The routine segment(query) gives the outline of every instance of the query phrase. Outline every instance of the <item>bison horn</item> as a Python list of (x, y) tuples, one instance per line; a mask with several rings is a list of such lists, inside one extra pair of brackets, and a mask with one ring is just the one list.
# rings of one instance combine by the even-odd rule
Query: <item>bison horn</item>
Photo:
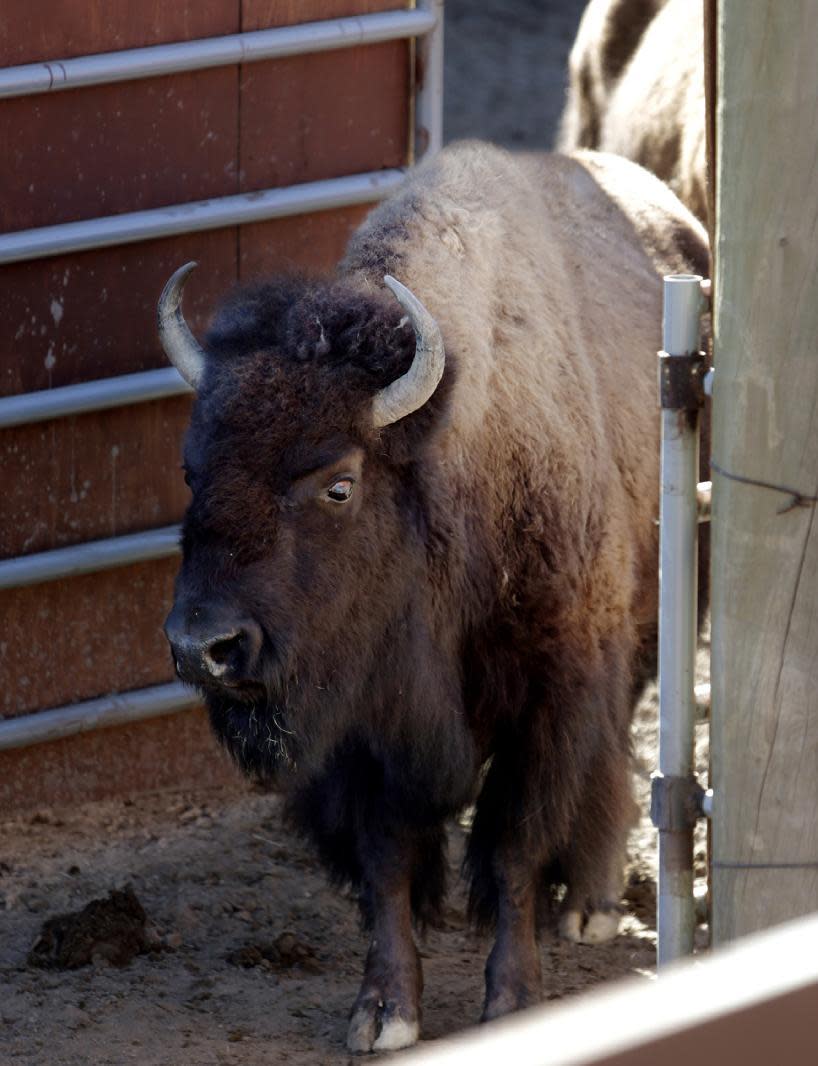
[(186, 264), (175, 271), (166, 284), (159, 299), (157, 314), (159, 339), (165, 352), (182, 377), (195, 389), (200, 385), (204, 371), (206, 357), (204, 351), (194, 337), (186, 323), (181, 309), (182, 293), (187, 278), (197, 265), (195, 261)]
[(436, 321), (414, 294), (394, 278), (388, 275), (383, 280), (407, 313), (416, 333), (416, 352), (412, 364), (407, 372), (375, 395), (373, 406), (373, 420), (376, 428), (383, 428), (405, 417), (418, 409), (429, 400), (441, 380), (445, 364), (445, 353), (442, 337)]

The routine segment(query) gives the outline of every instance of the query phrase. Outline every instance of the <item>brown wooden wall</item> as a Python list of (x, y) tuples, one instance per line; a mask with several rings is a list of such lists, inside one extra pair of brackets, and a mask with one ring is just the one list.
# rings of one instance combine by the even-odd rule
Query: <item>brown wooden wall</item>
[[(0, 101), (0, 143), (8, 147), (0, 175), (0, 230), (6, 232), (398, 166), (407, 163), (410, 79), (408, 42), (399, 42)], [(172, 269), (192, 258), (201, 264), (186, 290), (186, 316), (200, 330), (216, 298), (237, 280), (286, 266), (318, 271), (332, 267), (367, 208), (356, 207), (0, 267), (0, 395), (12, 395), (167, 365), (153, 328), (156, 299)], [(177, 398), (0, 431), (0, 559), (166, 525), (181, 520), (187, 496), (178, 465), (190, 401)], [(172, 679), (173, 672), (160, 627), (171, 600), (175, 560), (161, 560), (59, 582), (0, 592), (0, 715), (8, 717)], [(57, 0), (41, 5), (25, 0), (5, 0), (0, 25), (0, 67), (405, 7), (401, 0), (225, 0), (129, 3), (124, 0)], [(0, 806), (61, 802), (232, 774), (208, 735), (201, 712), (197, 711), (0, 755)]]

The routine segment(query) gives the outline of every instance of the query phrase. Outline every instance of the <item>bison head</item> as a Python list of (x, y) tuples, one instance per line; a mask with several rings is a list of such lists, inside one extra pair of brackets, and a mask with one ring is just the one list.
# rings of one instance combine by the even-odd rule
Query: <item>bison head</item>
[(351, 708), (372, 716), (372, 729), (394, 729), (396, 703), (420, 704), (457, 687), (433, 676), (436, 644), (421, 589), (427, 552), (426, 497), (418, 460), (445, 407), (443, 340), (433, 318), (409, 290), (389, 276), (384, 281), (396, 298), (352, 282), (315, 283), (286, 279), (239, 291), (217, 314), (203, 348), (194, 339), (181, 313), (181, 289), (195, 263), (175, 272), (159, 300), (159, 332), (168, 357), (197, 392), (183, 461), (192, 499), (183, 523), (183, 560), (166, 629), (179, 676), (202, 690), (216, 731), (245, 768), (269, 776), (279, 763), (318, 758), (349, 729)]

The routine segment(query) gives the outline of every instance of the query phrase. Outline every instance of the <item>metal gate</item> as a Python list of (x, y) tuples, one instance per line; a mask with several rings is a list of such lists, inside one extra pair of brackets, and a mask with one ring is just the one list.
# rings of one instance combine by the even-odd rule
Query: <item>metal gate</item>
[(187, 496), (178, 468), (189, 403), (187, 386), (165, 360), (155, 339), (154, 308), (162, 284), (178, 263), (195, 258), (203, 264), (185, 300), (189, 320), (200, 329), (213, 299), (238, 279), (285, 266), (315, 270), (332, 266), (367, 207), (399, 183), (403, 167), (441, 144), (442, 0), (422, 0), (409, 11), (394, 0), (317, 0), (278, 2), (223, 0), (205, 5), (66, 0), (41, 6), (8, 0), (0, 44), (0, 137), (10, 148), (0, 182), (0, 267), (4, 312), (0, 319), (0, 447), (3, 503), (0, 530), (0, 805), (8, 807), (92, 797), (229, 774), (201, 723), (195, 697), (174, 680), (160, 627), (171, 598), (179, 522)]

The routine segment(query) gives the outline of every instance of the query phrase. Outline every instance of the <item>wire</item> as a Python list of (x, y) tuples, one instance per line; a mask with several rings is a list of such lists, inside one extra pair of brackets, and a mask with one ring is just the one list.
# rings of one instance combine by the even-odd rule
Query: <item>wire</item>
[(720, 466), (715, 460), (711, 459), (710, 464), (711, 469), (720, 475), (730, 480), (763, 488), (790, 496), (790, 502), (778, 510), (776, 514), (784, 514), (798, 507), (814, 507), (818, 500), (818, 496), (807, 495), (793, 488), (768, 482), (729, 472)]

